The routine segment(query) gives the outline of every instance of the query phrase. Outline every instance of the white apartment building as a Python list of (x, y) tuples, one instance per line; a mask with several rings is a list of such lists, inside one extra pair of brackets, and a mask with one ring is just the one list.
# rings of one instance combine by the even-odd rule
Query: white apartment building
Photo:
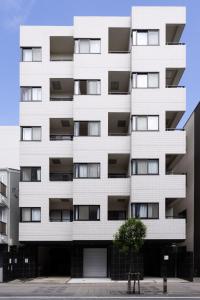
[(19, 176), (20, 178), (19, 169), (19, 126), (0, 126), (0, 137), (2, 142), (0, 145), (0, 282), (6, 279), (6, 268), (2, 269), (5, 262), (8, 251), (14, 246), (18, 246), (18, 234), (19, 212)]
[(20, 33), (21, 60), (20, 65), (20, 87), (21, 91), (20, 114), (21, 137), (20, 148), (20, 167), (21, 171), (20, 198), (21, 221), (19, 225), (19, 241), (32, 252), (32, 262), (36, 269), (36, 275), (70, 275), (74, 277), (110, 277), (114, 279), (126, 278), (129, 267), (129, 260), (112, 246), (113, 236), (125, 219), (132, 217), (141, 218), (147, 227), (147, 237), (137, 267), (144, 275), (159, 276), (161, 272), (163, 251), (174, 242), (178, 243), (185, 240), (185, 219), (175, 218), (169, 214), (171, 204), (176, 198), (183, 199), (186, 194), (186, 180), (185, 175), (173, 173), (173, 162), (180, 156), (186, 153), (186, 133), (175, 129), (186, 108), (186, 88), (178, 85), (186, 66), (186, 46), (179, 41), (186, 21), (186, 12), (184, 7), (132, 7), (131, 17), (75, 17), (73, 26), (22, 26)]

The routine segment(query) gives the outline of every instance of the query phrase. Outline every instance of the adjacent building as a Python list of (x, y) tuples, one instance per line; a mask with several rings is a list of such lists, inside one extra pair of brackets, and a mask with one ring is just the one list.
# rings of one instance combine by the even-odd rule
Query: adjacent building
[(20, 151), (20, 209), (19, 240), (30, 254), (30, 260), (36, 275), (70, 275), (74, 277), (110, 277), (114, 279), (126, 278), (130, 261), (112, 246), (113, 236), (123, 222), (129, 217), (141, 218), (147, 227), (147, 234), (141, 257), (135, 257), (135, 265), (147, 276), (160, 276), (164, 250), (175, 243), (179, 244), (186, 239), (186, 218), (177, 218), (170, 209), (173, 202), (177, 199), (183, 201), (186, 195), (186, 176), (181, 173), (174, 173), (174, 162), (186, 153), (186, 138), (185, 131), (175, 130), (186, 108), (186, 89), (179, 84), (186, 65), (186, 47), (180, 40), (186, 21), (185, 7), (133, 7), (130, 17), (75, 17), (73, 26), (22, 26), (20, 32), (21, 61), (20, 66), (20, 128), (21, 132)]
[(18, 246), (18, 234), (19, 212), (19, 179), (20, 175), (19, 168), (19, 126), (0, 126), (0, 135), (1, 141), (3, 141), (0, 145), (0, 282), (2, 282), (4, 277), (3, 274), (3, 266), (4, 256), (14, 247)]

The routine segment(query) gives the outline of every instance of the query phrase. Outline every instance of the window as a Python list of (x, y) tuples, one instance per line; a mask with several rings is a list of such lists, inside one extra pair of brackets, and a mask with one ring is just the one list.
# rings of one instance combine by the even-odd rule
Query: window
[(20, 169), (20, 173), (21, 181), (24, 182), (37, 182), (41, 181), (41, 167), (21, 167)]
[(76, 39), (75, 42), (75, 53), (78, 54), (100, 54), (101, 52), (101, 40), (99, 39)]
[(70, 210), (60, 209), (56, 209), (54, 210), (50, 210), (50, 222), (69, 222), (73, 221), (73, 212)]
[(41, 87), (21, 87), (21, 101), (23, 102), (38, 101), (42, 101), (42, 91)]
[(100, 163), (77, 163), (75, 164), (74, 165), (74, 178), (100, 178)]
[(159, 116), (141, 116), (137, 115), (139, 116), (133, 116), (132, 121), (132, 130), (135, 131), (158, 131), (159, 129)]
[(4, 196), (5, 198), (6, 196), (6, 185), (4, 183), (0, 182), (0, 194)]
[(98, 121), (77, 121), (75, 122), (74, 123), (74, 135), (77, 136), (100, 136), (100, 122)]
[(22, 207), (21, 210), (21, 222), (41, 222), (41, 208), (37, 207)]
[(30, 48), (22, 48), (22, 61), (25, 62), (41, 62), (42, 60), (42, 48), (40, 47), (34, 47)]
[(99, 221), (100, 219), (100, 206), (98, 205), (75, 205), (74, 208), (74, 220), (77, 221)]
[(75, 95), (99, 95), (101, 92), (101, 81), (99, 80), (76, 80), (75, 82), (74, 91)]
[(150, 73), (133, 73), (132, 76), (132, 82), (133, 88), (159, 88), (159, 73), (154, 73), (148, 72)]
[(132, 203), (131, 206), (131, 210), (132, 216), (133, 218), (146, 219), (158, 219), (159, 217), (159, 204), (157, 203)]
[(157, 159), (135, 159), (133, 160), (132, 161), (132, 175), (158, 175), (159, 173), (159, 160)]
[(152, 46), (159, 45), (159, 30), (133, 30), (132, 41), (133, 39), (133, 43), (134, 47), (136, 45), (142, 46), (140, 45), (147, 46)]
[(21, 127), (21, 140), (24, 141), (41, 141), (41, 127)]

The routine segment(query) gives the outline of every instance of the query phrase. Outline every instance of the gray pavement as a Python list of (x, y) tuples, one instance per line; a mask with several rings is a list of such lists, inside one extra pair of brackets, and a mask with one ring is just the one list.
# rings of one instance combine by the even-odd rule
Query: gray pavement
[(193, 283), (184, 281), (170, 282), (168, 284), (168, 294), (163, 296), (162, 289), (162, 281), (154, 282), (141, 282), (141, 295), (128, 295), (126, 291), (127, 287), (127, 282), (92, 283), (64, 283), (54, 284), (50, 283), (46, 284), (15, 281), (13, 282), (0, 284), (0, 299), (56, 299), (101, 299), (114, 299), (135, 298), (146, 299), (147, 297), (160, 299), (164, 297), (169, 297), (173, 300), (173, 297), (179, 297), (179, 299), (184, 299), (184, 297), (195, 297), (195, 299), (200, 298), (200, 282), (193, 282)]

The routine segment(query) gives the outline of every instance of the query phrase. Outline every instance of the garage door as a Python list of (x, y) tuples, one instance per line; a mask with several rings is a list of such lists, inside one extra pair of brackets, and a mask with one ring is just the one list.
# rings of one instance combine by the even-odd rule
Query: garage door
[(83, 257), (83, 277), (87, 277), (85, 278), (92, 277), (107, 277), (107, 249), (105, 248), (84, 248)]

